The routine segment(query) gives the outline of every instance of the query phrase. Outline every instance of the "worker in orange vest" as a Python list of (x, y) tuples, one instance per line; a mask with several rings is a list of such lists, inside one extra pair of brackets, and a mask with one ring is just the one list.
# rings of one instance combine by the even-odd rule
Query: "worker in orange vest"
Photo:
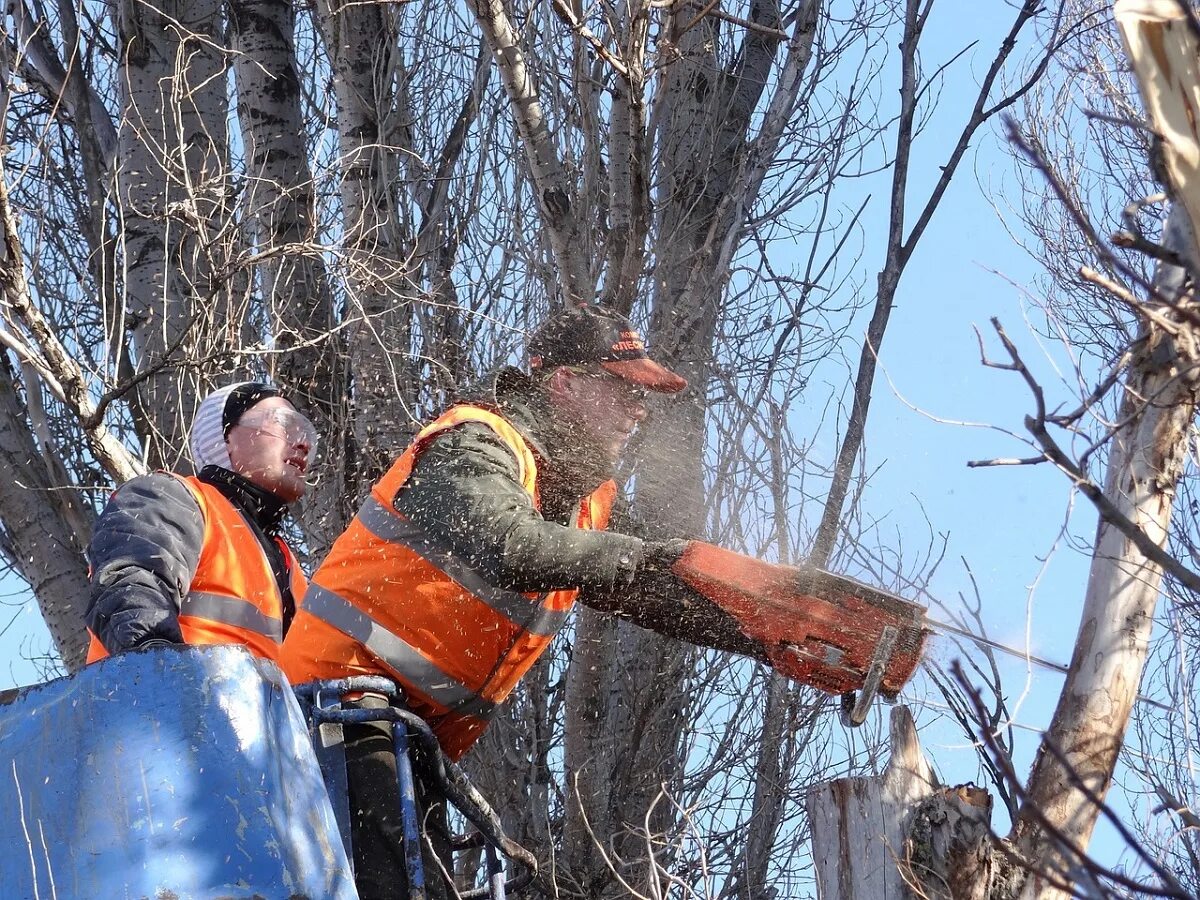
[(88, 550), (92, 587), (85, 619), (91, 636), (88, 663), (127, 650), (167, 644), (242, 644), (259, 657), (277, 662), (282, 641), (307, 582), (294, 555), (279, 533), (288, 506), (305, 494), (305, 476), (317, 448), (313, 425), (270, 385), (244, 381), (215, 391), (201, 402), (191, 429), (190, 446), (197, 474), (185, 477), (163, 472), (136, 477), (117, 488), (97, 521)]
[[(478, 399), (456, 405), (425, 427), (377, 484), (317, 571), (284, 646), (282, 664), (292, 683), (357, 675), (382, 675), (399, 682), (409, 708), (429, 721), (446, 754), (458, 759), (486, 729), (488, 721), (561, 628), (577, 597), (595, 608), (620, 613), (647, 627), (720, 649), (758, 655), (730, 617), (696, 594), (684, 609), (676, 598), (653, 587), (683, 551), (686, 541), (652, 542), (607, 530), (617, 496), (613, 472), (630, 435), (647, 414), (647, 391), (673, 395), (686, 387), (686, 380), (650, 359), (635, 326), (617, 313), (590, 305), (554, 315), (531, 337), (528, 374), (505, 368)], [(365, 725), (345, 729), (357, 885), (363, 900), (404, 896), (401, 833), (395, 804), (395, 765), (386, 728)], [(380, 705), (384, 700), (367, 696), (359, 705)]]

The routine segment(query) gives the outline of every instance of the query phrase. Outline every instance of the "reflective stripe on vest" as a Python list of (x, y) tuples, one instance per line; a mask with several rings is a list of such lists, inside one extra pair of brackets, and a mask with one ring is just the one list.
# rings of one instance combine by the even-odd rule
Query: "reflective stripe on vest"
[(314, 583), (309, 586), (304, 603), (305, 611), (358, 641), (430, 699), (454, 712), (484, 718), (494, 712), (496, 704), (479, 697), (474, 691), (457, 682), (398, 636), (379, 625), (366, 614), (338, 595)]
[(196, 617), (257, 633), (277, 643), (282, 642), (282, 622), (265, 614), (248, 601), (236, 597), (208, 592), (190, 592), (181, 602), (180, 615)]
[(539, 598), (533, 598), (521, 593), (494, 586), (481, 574), (435, 542), (423, 529), (387, 510), (374, 498), (368, 497), (356, 517), (364, 527), (381, 540), (406, 547), (452, 579), (496, 612), (523, 630), (545, 637), (553, 637), (565, 623), (570, 611), (548, 609)]

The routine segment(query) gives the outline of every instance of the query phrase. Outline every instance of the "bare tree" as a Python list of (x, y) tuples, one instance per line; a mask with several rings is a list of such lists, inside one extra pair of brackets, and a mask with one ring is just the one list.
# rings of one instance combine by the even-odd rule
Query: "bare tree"
[[(1028, 106), (1031, 121), (1024, 130), (1010, 121), (1009, 136), (1031, 171), (1045, 181), (1047, 202), (1030, 204), (1029, 227), (1040, 239), (1049, 275), (1048, 318), (1073, 339), (1075, 353), (1093, 356), (1074, 373), (1080, 397), (1055, 405), (1001, 324), (993, 320), (1004, 358), (985, 357), (985, 364), (1017, 373), (1029, 388), (1035, 410), (1024, 420), (1032, 455), (1005, 463), (1053, 465), (1095, 506), (1100, 518), (1075, 649), (1056, 710), (1026, 782), (1019, 778), (1007, 753), (983, 724), (990, 763), (1017, 800), (1012, 830), (997, 846), (989, 897), (1110, 896), (1113, 889), (1141, 890), (1139, 884), (1087, 857), (1087, 847), (1098, 817), (1113, 814), (1104, 806), (1142, 679), (1164, 573), (1188, 593), (1200, 588), (1200, 576), (1168, 546), (1178, 484), (1188, 476), (1198, 393), (1194, 299), (1200, 256), (1183, 199), (1191, 188), (1178, 167), (1153, 166), (1160, 149), (1148, 139), (1154, 133), (1165, 143), (1160, 152), (1194, 156), (1199, 146), (1193, 129), (1170, 129), (1162, 117), (1173, 102), (1182, 120), (1195, 120), (1200, 84), (1194, 65), (1200, 38), (1192, 8), (1171, 2), (1160, 4), (1117, 3), (1116, 10), (1137, 74), (1136, 84), (1128, 76), (1114, 21), (1100, 4), (1069, 4), (1065, 16), (1088, 27), (1070, 32), (1056, 63), (1068, 77), (1047, 82), (1045, 93)], [(1096, 147), (1080, 147), (1064, 116), (1082, 84), (1095, 105), (1085, 120), (1101, 134)], [(1159, 885), (1145, 888), (1150, 895), (1186, 896), (1178, 879), (1143, 849), (1134, 834), (1123, 832)], [(1173, 202), (1161, 234), (1143, 212)], [(1137, 85), (1146, 99), (1150, 123), (1143, 126), (1134, 99)], [(1119, 216), (1124, 227), (1110, 238), (1101, 221)], [(1165, 193), (1146, 191), (1152, 170), (1161, 178)], [(988, 717), (977, 694), (972, 697), (975, 718), (982, 724)], [(1096, 159), (1103, 161), (1099, 178), (1080, 177)], [(1173, 717), (1170, 705), (1150, 715)], [(1171, 146), (1171, 134), (1183, 134), (1182, 144)]]
[[(885, 319), (901, 272), (977, 128), (1005, 102), (990, 75), (915, 226), (904, 230), (909, 148), (943, 68), (922, 71), (918, 53), (928, 8), (913, 4), (905, 16), (867, 0), (836, 9), (817, 0), (603, 4), (477, 1), (465, 5), (239, 1), (223, 4), (115, 3), (112, 18), (93, 18), (93, 8), (9, 4), (5, 83), (14, 89), (5, 116), (13, 222), (5, 286), (4, 453), (31, 473), (22, 484), (0, 486), (5, 558), (36, 590), (68, 666), (79, 664), (85, 565), (79, 554), (106, 488), (141, 469), (181, 459), (189, 410), (200, 390), (241, 373), (275, 374), (321, 425), (324, 463), (302, 519), (307, 547), (318, 556), (419, 422), (515, 352), (530, 326), (556, 305), (598, 299), (647, 324), (651, 342), (692, 384), (681, 402), (656, 409), (625, 478), (648, 535), (702, 535), (787, 562), (805, 557), (814, 537), (802, 507), (828, 495), (829, 469), (813, 459), (792, 415), (820, 361), (838, 352), (871, 353), (849, 337), (862, 304), (856, 249), (866, 204), (840, 200), (840, 188), (871, 167), (892, 167), (892, 241), (875, 297)], [(793, 864), (809, 836), (799, 797), (814, 773), (855, 764), (836, 757), (825, 699), (751, 665), (696, 651), (584, 612), (474, 753), (471, 766), (516, 835), (533, 843), (547, 861), (544, 892), (588, 898), (678, 890), (737, 898), (802, 893), (806, 874)], [(851, 539), (864, 456), (859, 441), (872, 374), (863, 367), (842, 455), (820, 561), (869, 563)], [(1046, 16), (1021, 6), (1009, 34), (995, 36), (997, 72), (1016, 62), (1011, 43)], [(874, 99), (896, 82), (904, 88), (897, 120)], [(1041, 72), (1036, 52), (1015, 89)], [(903, 40), (898, 77), (887, 51)], [(898, 568), (935, 566), (934, 554)]]
[[(1087, 213), (1076, 205), (1036, 147), (1024, 148), (1034, 164), (1048, 173), (1054, 191), (1097, 256), (1098, 270), (1082, 267), (1079, 277), (1104, 289), (1133, 316), (1138, 329), (1108, 375), (1077, 412), (1061, 416), (1046, 412), (1040, 387), (1033, 382), (1012, 345), (1006, 342), (1012, 365), (1029, 380), (1039, 408), (1025, 423), (1041, 456), (1062, 470), (1098, 508), (1100, 520), (1079, 632), (1066, 683), (1026, 789), (1026, 797), (1010, 838), (1020, 855), (1048, 865), (1059, 883), (1070, 880), (1065, 864), (1052, 864), (1063, 845), (1078, 852), (1086, 847), (1099, 812), (1094, 799), (1103, 798), (1111, 781), (1148, 654), (1149, 638), (1164, 570), (1195, 591), (1200, 579), (1166, 552), (1177, 486), (1187, 464), (1198, 395), (1193, 304), (1200, 259), (1184, 204), (1187, 187), (1167, 174), (1164, 186), (1177, 201), (1162, 237), (1157, 276), (1150, 282), (1107, 247)], [(1107, 450), (1105, 479), (1102, 487), (1086, 473), (1090, 447), (1080, 460), (1065, 452), (1050, 433), (1052, 427), (1072, 429), (1120, 380), (1121, 402), (1099, 441)], [(1117, 5), (1117, 11), (1133, 60), (1164, 57), (1171, 42), (1170, 24)], [(1156, 79), (1165, 77), (1193, 98), (1200, 85), (1143, 69), (1138, 72), (1144, 95), (1150, 98)], [(1025, 884), (1024, 896), (1045, 896), (1041, 874)], [(1188, 25), (1182, 6), (1174, 6), (1176, 33), (1186, 35)], [(1133, 253), (1156, 247), (1144, 239), (1130, 242)], [(1198, 30), (1186, 42), (1193, 58), (1200, 39)], [(1159, 107), (1149, 105), (1153, 123), (1160, 128)], [(1193, 134), (1191, 152), (1198, 146)]]

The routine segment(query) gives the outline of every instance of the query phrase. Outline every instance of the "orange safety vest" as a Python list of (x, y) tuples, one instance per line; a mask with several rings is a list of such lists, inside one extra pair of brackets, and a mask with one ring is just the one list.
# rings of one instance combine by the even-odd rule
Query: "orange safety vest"
[[(499, 414), (480, 407), (460, 404), (423, 429), (379, 482), (319, 568), (283, 646), (282, 667), (292, 683), (360, 675), (381, 675), (396, 680), (405, 691), (407, 706), (431, 724), (446, 754), (459, 758), (486, 728), (488, 720), (554, 638), (574, 604), (579, 589), (522, 594), (493, 584), (397, 512), (393, 503), (423, 450), (436, 435), (465, 423), (481, 423), (496, 433), (517, 457), (520, 483), (539, 510), (538, 462), (527, 440)], [(601, 530), (607, 526), (617, 486), (610, 480), (581, 501), (574, 527)]]
[[(187, 595), (182, 599), (178, 620), (185, 643), (191, 645), (243, 644), (255, 655), (278, 663), (283, 636), (282, 623), (282, 598), (270, 563), (250, 525), (239, 510), (214, 487), (193, 477), (177, 477), (187, 486), (197, 501), (205, 522), (205, 536), (196, 570)], [(298, 607), (305, 593), (307, 582), (292, 552), (282, 540), (275, 537), (287, 561), (293, 596)], [(110, 655), (91, 630), (87, 664)]]

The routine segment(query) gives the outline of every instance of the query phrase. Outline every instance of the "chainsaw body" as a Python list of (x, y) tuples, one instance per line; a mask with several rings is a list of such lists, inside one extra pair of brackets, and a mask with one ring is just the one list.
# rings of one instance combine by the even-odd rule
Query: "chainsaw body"
[[(912, 676), (919, 662), (928, 630), (925, 624), (925, 608), (851, 579), (815, 569), (771, 564), (705, 543), (693, 541), (673, 567), (675, 576), (734, 618), (745, 635), (761, 645), (774, 668), (787, 677), (829, 693), (843, 695), (843, 710), (851, 725), (861, 724), (876, 693), (893, 700)], [(846, 695), (861, 691), (851, 702)]]

